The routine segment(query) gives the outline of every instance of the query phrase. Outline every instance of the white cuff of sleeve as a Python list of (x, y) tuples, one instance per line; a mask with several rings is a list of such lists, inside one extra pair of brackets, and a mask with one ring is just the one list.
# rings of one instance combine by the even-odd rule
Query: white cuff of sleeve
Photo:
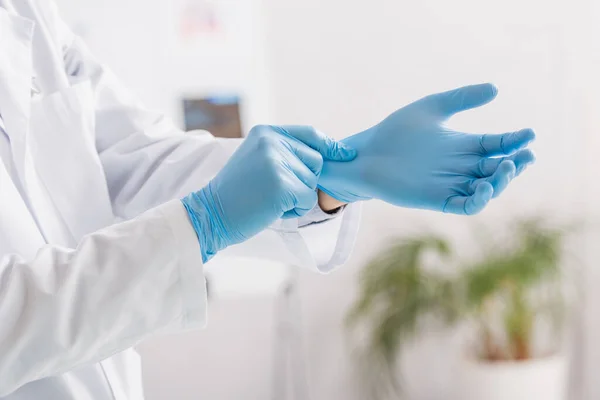
[(181, 322), (184, 329), (202, 328), (206, 325), (207, 317), (207, 298), (206, 281), (204, 275), (202, 258), (196, 233), (191, 223), (184, 207), (179, 200), (173, 200), (160, 207), (159, 210), (168, 222), (173, 233), (178, 251), (180, 271), (180, 283), (183, 308)]
[(361, 208), (361, 203), (354, 203), (346, 206), (344, 211), (336, 214), (344, 217), (323, 224), (313, 223), (299, 230), (292, 230), (278, 229), (277, 231), (289, 250), (297, 259), (299, 265), (323, 273), (328, 273), (346, 262), (350, 255), (356, 239), (360, 220)]
[(298, 218), (298, 227), (304, 227), (310, 225), (327, 221), (338, 217), (342, 215), (344, 210), (346, 206), (342, 206), (336, 211), (332, 213), (327, 213), (322, 210), (318, 203), (313, 209), (303, 216)]

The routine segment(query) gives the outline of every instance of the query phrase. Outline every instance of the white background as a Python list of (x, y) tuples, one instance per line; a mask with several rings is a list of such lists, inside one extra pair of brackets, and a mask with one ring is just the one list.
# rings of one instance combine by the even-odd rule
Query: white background
[[(239, 92), (245, 97), (244, 123), (247, 128), (256, 123), (308, 123), (339, 139), (372, 125), (397, 108), (421, 96), (465, 84), (492, 81), (500, 87), (500, 95), (493, 104), (454, 119), (453, 126), (477, 132), (501, 132), (530, 126), (539, 133), (535, 148), (539, 161), (482, 215), (470, 219), (394, 208), (378, 202), (366, 203), (359, 239), (351, 263), (336, 273), (325, 277), (302, 271), (301, 282), (304, 316), (302, 323), (314, 399), (363, 399), (357, 390), (342, 326), (343, 316), (356, 294), (357, 271), (372, 255), (394, 237), (428, 228), (449, 234), (466, 255), (476, 244), (466, 234), (473, 223), (485, 224), (491, 229), (499, 229), (516, 216), (534, 213), (567, 220), (577, 217), (593, 221), (598, 190), (595, 161), (598, 120), (594, 111), (598, 103), (596, 24), (598, 20), (591, 1), (523, 0), (488, 1), (476, 0), (372, 0), (365, 2), (342, 0), (229, 0), (222, 2), (238, 10), (233, 40), (181, 46), (174, 37), (172, 12), (177, 2), (153, 0), (59, 0), (65, 18), (88, 39), (91, 48), (147, 103), (180, 120), (179, 101), (183, 93), (202, 94), (221, 90)], [(274, 296), (256, 294), (240, 298), (220, 298), (211, 303), (209, 327), (206, 331), (155, 339), (143, 345), (147, 399), (265, 399), (269, 396)], [(452, 385), (454, 355), (445, 336), (436, 335), (417, 344), (408, 364), (418, 398), (443, 399)], [(600, 398), (600, 388), (596, 375), (600, 362), (600, 346), (595, 345), (600, 308), (594, 307), (595, 291), (590, 291), (584, 311), (584, 330), (577, 337), (575, 393), (583, 400)], [(596, 236), (590, 234), (571, 245), (573, 251), (582, 255), (588, 276), (586, 290), (600, 282), (595, 271)], [(265, 274), (252, 276), (258, 282), (269, 279)]]

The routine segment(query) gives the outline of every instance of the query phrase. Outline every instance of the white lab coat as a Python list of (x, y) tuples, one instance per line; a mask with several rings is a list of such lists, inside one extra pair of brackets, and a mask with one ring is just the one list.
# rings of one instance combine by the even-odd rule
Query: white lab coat
[[(13, 400), (104, 399), (142, 399), (140, 363), (132, 346), (149, 335), (202, 327), (206, 320), (206, 292), (199, 246), (184, 209), (176, 199), (205, 185), (224, 163), (237, 141), (220, 141), (207, 134), (191, 136), (176, 130), (166, 118), (142, 108), (94, 58), (60, 20), (50, 0), (0, 0), (0, 114), (10, 141), (11, 171), (0, 161), (0, 398)], [(326, 271), (345, 260), (353, 243), (357, 225), (357, 208), (349, 207), (340, 219), (300, 229), (290, 225), (268, 230), (245, 244), (227, 249), (224, 254), (265, 256)]]

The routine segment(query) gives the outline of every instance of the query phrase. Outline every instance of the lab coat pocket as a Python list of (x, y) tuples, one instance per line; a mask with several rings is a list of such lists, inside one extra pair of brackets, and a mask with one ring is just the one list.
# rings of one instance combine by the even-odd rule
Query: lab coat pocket
[(90, 81), (85, 81), (55, 92), (32, 102), (30, 129), (30, 148), (37, 172), (59, 212), (69, 227), (76, 240), (88, 233), (112, 223), (112, 213), (108, 191), (104, 174), (95, 146), (95, 104), (94, 93)]
[(10, 176), (0, 160), (0, 258), (7, 254), (13, 253), (18, 254), (27, 259), (34, 257), (39, 248), (45, 244), (44, 240), (39, 231), (32, 216), (19, 192), (17, 190)]

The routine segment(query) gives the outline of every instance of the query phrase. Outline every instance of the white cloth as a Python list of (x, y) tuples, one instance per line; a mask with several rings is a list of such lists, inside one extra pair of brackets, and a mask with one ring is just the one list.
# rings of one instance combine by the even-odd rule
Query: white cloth
[(16, 175), (13, 171), (12, 157), (10, 149), (10, 143), (8, 137), (5, 132), (5, 128), (0, 111), (0, 160), (3, 162), (7, 172), (14, 182), (18, 182), (18, 179), (15, 179)]
[[(159, 114), (148, 111), (136, 101), (63, 24), (49, 0), (0, 0), (0, 109), (7, 136), (0, 140), (2, 159), (0, 166), (0, 398), (11, 400), (107, 399), (142, 400), (140, 363), (131, 347), (149, 335), (204, 326), (206, 315), (205, 279), (197, 239), (178, 198), (205, 185), (227, 160), (239, 141), (217, 140), (207, 133), (185, 135)], [(220, 254), (265, 257), (326, 272), (346, 259), (356, 234), (358, 209), (350, 205), (339, 219), (298, 229), (299, 220), (272, 228), (240, 246), (233, 246)], [(41, 94), (32, 97), (31, 88), (33, 76)]]
[(48, 193), (35, 172), (33, 170), (30, 179), (35, 179), (35, 184), (30, 186), (30, 194), (25, 191), (15, 169), (11, 150), (9, 138), (0, 113), (0, 157), (15, 187), (18, 191), (42, 235), (47, 243), (64, 243), (69, 241), (70, 234), (64, 222), (60, 217)]
[(3, 163), (5, 168), (13, 183), (19, 192), (19, 193), (25, 199), (25, 193), (20, 183), (20, 181), (14, 168), (9, 138), (6, 132), (0, 109), (0, 159)]

